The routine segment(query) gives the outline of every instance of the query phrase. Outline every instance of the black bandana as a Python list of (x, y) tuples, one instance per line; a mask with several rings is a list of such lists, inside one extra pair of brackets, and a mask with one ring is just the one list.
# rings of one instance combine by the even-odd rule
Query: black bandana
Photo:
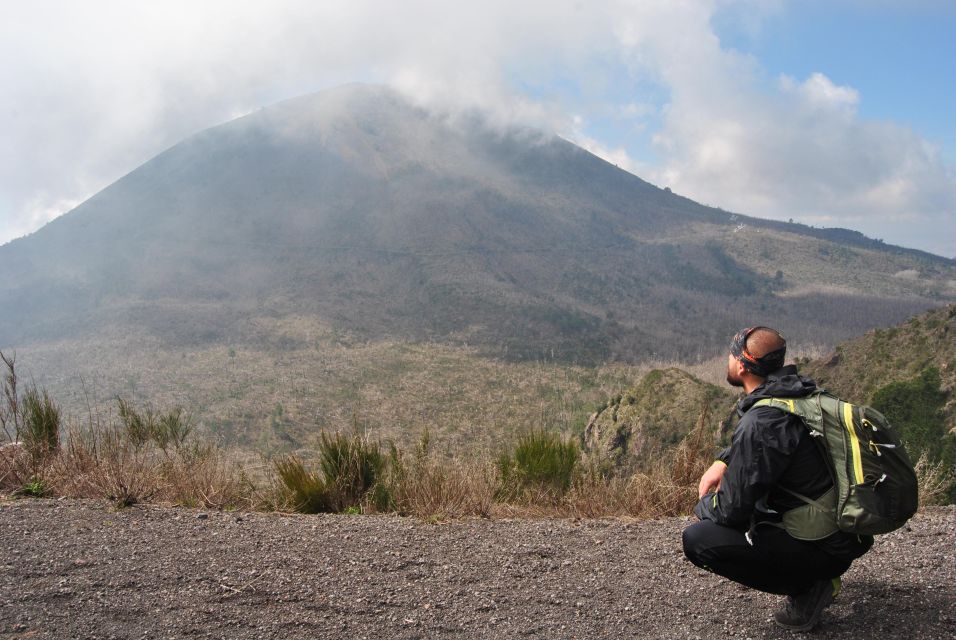
[(733, 357), (742, 363), (746, 369), (755, 375), (765, 378), (770, 373), (780, 368), (784, 365), (786, 353), (786, 346), (766, 354), (758, 358), (754, 356), (747, 350), (746, 345), (747, 338), (756, 330), (766, 327), (752, 327), (740, 330), (734, 337), (731, 344), (731, 353)]

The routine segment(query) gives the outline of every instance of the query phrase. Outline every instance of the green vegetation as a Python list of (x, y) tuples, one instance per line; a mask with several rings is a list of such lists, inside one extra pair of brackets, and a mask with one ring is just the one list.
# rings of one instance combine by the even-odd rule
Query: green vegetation
[(192, 426), (189, 420), (184, 414), (181, 408), (176, 408), (164, 413), (156, 413), (150, 408), (141, 411), (136, 409), (130, 402), (122, 398), (117, 398), (118, 412), (120, 419), (129, 441), (134, 447), (141, 448), (150, 441), (164, 451), (171, 447), (178, 448), (182, 447), (192, 430)]
[(943, 414), (947, 396), (940, 388), (941, 381), (938, 369), (930, 367), (913, 379), (891, 383), (881, 388), (874, 394), (872, 405), (886, 416), (899, 430), (907, 445), (907, 448), (915, 458), (925, 451), (934, 458), (941, 458), (946, 450), (956, 455), (956, 439), (947, 436)]
[(671, 449), (689, 434), (702, 411), (718, 418), (723, 432), (729, 432), (729, 416), (734, 405), (734, 394), (728, 389), (705, 382), (683, 370), (672, 367), (652, 370), (622, 394), (617, 394), (588, 421), (583, 436), (585, 448), (611, 472), (629, 472), (649, 468), (664, 451)]
[[(206, 507), (349, 513), (392, 512), (429, 519), (502, 514), (657, 515), (686, 512), (693, 503), (695, 478), (711, 458), (733, 403), (732, 392), (667, 365), (651, 370), (619, 365), (590, 368), (551, 363), (511, 363), (483, 358), (472, 349), (402, 343), (343, 344), (343, 335), (318, 335), (307, 340), (309, 355), (299, 360), (296, 350), (284, 354), (287, 375), (252, 349), (227, 359), (222, 351), (193, 350), (190, 355), (204, 374), (181, 383), (191, 389), (209, 379), (209, 391), (195, 410), (153, 410), (140, 399), (117, 398), (111, 406), (93, 405), (79, 424), (41, 387), (19, 390), (12, 359), (5, 358), (0, 417), (9, 446), (0, 449), (0, 490), (21, 495), (102, 497), (122, 506), (151, 500)], [(824, 384), (846, 398), (875, 405), (900, 429), (919, 465), (924, 496), (945, 496), (954, 474), (952, 387), (956, 312), (943, 308), (907, 322), (902, 329), (877, 331), (841, 347), (838, 354), (806, 365), (832, 377)], [(874, 389), (872, 398), (844, 393), (843, 380)], [(144, 374), (141, 387), (164, 397), (164, 386)], [(710, 380), (719, 380), (726, 363), (716, 361), (712, 370), (696, 369)], [(154, 353), (154, 359), (172, 358), (179, 364), (183, 353)], [(250, 460), (250, 440), (266, 460)], [(195, 414), (216, 417), (197, 421)]]
[(22, 413), (20, 423), (22, 427), (22, 440), (32, 459), (36, 461), (56, 452), (60, 445), (60, 433), (61, 423), (60, 410), (45, 390), (39, 390), (34, 386), (29, 388), (20, 400), (17, 407)]
[[(937, 465), (942, 473), (952, 473), (956, 468), (956, 437), (946, 429), (944, 410), (948, 395), (940, 389), (941, 382), (939, 370), (930, 366), (918, 376), (909, 380), (893, 382), (881, 388), (874, 394), (872, 405), (884, 414), (899, 431), (909, 453), (913, 460), (925, 458), (928, 465)], [(956, 484), (951, 489), (943, 486), (942, 491), (947, 492), (950, 501), (956, 499)]]
[(42, 480), (40, 479), (33, 479), (25, 484), (17, 493), (20, 495), (32, 497), (43, 497), (47, 494), (47, 490)]
[(501, 476), (503, 495), (520, 496), (529, 492), (551, 494), (557, 497), (562, 496), (570, 488), (574, 473), (580, 459), (580, 448), (575, 441), (563, 438), (559, 434), (538, 430), (534, 430), (520, 436), (512, 450), (501, 454), (498, 461), (498, 468)]
[[(897, 326), (873, 331), (841, 345), (829, 356), (807, 364), (804, 370), (821, 384), (846, 399), (871, 405), (882, 412), (899, 431), (914, 462), (922, 461), (917, 467), (940, 481), (938, 495), (949, 501), (956, 501), (956, 483), (951, 482), (956, 474), (956, 402), (952, 396), (956, 383), (956, 305), (938, 308), (912, 318)], [(922, 485), (933, 484), (928, 478)]]
[(293, 510), (303, 513), (315, 513), (326, 512), (330, 510), (327, 498), (326, 484), (321, 475), (313, 471), (307, 470), (303, 462), (295, 455), (277, 458), (273, 463), (284, 501)]

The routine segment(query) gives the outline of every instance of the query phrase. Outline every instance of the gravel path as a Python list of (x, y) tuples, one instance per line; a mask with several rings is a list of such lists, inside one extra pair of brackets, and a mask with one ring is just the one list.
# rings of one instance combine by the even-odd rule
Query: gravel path
[[(677, 518), (659, 521), (475, 520), (434, 525), (392, 516), (297, 516), (210, 512), (149, 506), (116, 511), (100, 501), (24, 500), (0, 502), (0, 638), (446, 638), (788, 638), (769, 619), (778, 598), (739, 587), (699, 570), (683, 560), (678, 536), (689, 520)], [(907, 529), (878, 538), (876, 545), (844, 578), (844, 592), (827, 612), (814, 638), (956, 638), (956, 508), (946, 506), (918, 515)]]

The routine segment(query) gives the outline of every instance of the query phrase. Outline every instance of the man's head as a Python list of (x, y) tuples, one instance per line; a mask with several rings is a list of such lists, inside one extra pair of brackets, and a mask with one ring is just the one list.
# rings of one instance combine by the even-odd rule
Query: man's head
[(758, 326), (741, 330), (733, 338), (728, 362), (727, 381), (733, 386), (746, 387), (749, 379), (765, 379), (767, 375), (783, 366), (786, 354), (786, 341), (780, 333), (771, 328)]

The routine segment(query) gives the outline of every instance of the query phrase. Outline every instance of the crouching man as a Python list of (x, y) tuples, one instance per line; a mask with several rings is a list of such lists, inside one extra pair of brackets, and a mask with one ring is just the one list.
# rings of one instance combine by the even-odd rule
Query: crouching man
[(871, 548), (873, 538), (840, 532), (831, 523), (819, 520), (808, 522), (809, 529), (794, 537), (781, 523), (784, 512), (806, 506), (796, 494), (817, 501), (834, 486), (825, 455), (799, 417), (770, 406), (753, 406), (763, 398), (803, 398), (816, 388), (815, 382), (798, 374), (795, 366), (785, 366), (786, 342), (778, 332), (765, 326), (741, 330), (733, 339), (728, 363), (727, 382), (747, 392), (736, 407), (741, 418), (730, 447), (719, 454), (718, 459), (704, 474), (699, 485), (700, 500), (694, 511), (699, 521), (683, 531), (683, 550), (688, 559), (699, 567), (760, 591), (788, 596), (773, 617), (779, 625), (800, 632), (812, 629), (841, 588), (840, 577), (855, 559)]

